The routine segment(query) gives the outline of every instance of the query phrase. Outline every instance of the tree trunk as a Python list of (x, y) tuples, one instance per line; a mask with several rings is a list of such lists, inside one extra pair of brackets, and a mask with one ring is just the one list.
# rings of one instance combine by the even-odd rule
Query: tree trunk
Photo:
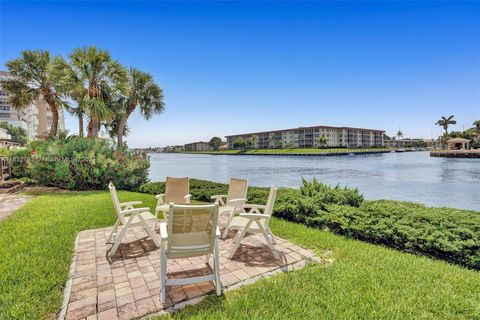
[(84, 125), (83, 112), (79, 110), (78, 114), (79, 126), (79, 137), (83, 138), (84, 136)]
[(97, 138), (98, 136), (100, 122), (98, 116), (96, 115), (92, 115), (91, 118), (89, 126), (89, 134), (88, 136), (92, 138)]
[(117, 151), (120, 151), (123, 145), (123, 137), (124, 131), (128, 117), (126, 114), (122, 116), (122, 117), (119, 124), (117, 134)]
[(126, 124), (129, 117), (134, 110), (136, 105), (136, 103), (131, 105), (130, 106), (127, 110), (126, 110), (124, 115), (122, 117), (119, 124), (117, 134), (117, 151), (120, 151), (123, 145), (123, 137)]
[(47, 88), (48, 89), (44, 89), (43, 96), (45, 100), (49, 106), (52, 114), (52, 123), (50, 131), (50, 135), (55, 137), (56, 136), (57, 136), (58, 131), (58, 127), (59, 115), (58, 108), (55, 101), (53, 96), (51, 90)]

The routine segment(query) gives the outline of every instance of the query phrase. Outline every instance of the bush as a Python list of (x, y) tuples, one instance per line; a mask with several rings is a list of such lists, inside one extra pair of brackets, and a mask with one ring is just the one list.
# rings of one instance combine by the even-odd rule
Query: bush
[(11, 166), (12, 170), (12, 178), (20, 178), (29, 176), (28, 163), (30, 159), (31, 155), (31, 150), (24, 148), (11, 148), (13, 149), (0, 148), (0, 156), (5, 156), (7, 163)]
[(28, 164), (31, 178), (43, 185), (75, 190), (87, 190), (106, 189), (108, 182), (112, 181), (118, 189), (134, 190), (147, 181), (149, 162), (131, 153), (118, 154), (111, 143), (102, 139), (87, 139), (75, 137), (65, 142), (56, 141), (38, 142), (32, 145), (32, 154)]

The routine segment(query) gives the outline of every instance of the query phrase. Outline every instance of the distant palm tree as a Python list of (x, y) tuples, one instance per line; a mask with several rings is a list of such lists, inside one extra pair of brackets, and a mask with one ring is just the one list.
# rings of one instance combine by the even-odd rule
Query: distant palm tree
[(473, 122), (473, 125), (475, 130), (477, 134), (480, 133), (480, 120), (477, 120)]
[(255, 149), (256, 144), (258, 141), (258, 136), (254, 134), (251, 136), (250, 137), (248, 141), (252, 149)]
[(59, 109), (66, 105), (56, 92), (55, 85), (50, 76), (50, 70), (51, 60), (49, 51), (35, 50), (22, 51), (21, 57), (7, 62), (6, 65), (11, 76), (6, 79), (1, 80), (0, 84), (4, 90), (10, 94), (9, 101), (12, 106), (17, 109), (22, 109), (41, 98), (47, 103), (50, 108), (52, 115), (52, 122), (50, 130), (50, 136), (56, 136), (58, 129)]
[(128, 74), (128, 80), (130, 89), (129, 94), (121, 98), (121, 102), (123, 109), (118, 126), (117, 139), (117, 149), (120, 149), (123, 145), (122, 139), (124, 134), (124, 130), (129, 117), (135, 110), (138, 105), (140, 108), (140, 112), (146, 120), (150, 119), (155, 114), (163, 113), (165, 105), (163, 99), (164, 98), (162, 89), (155, 83), (152, 76), (148, 73), (143, 72), (135, 68), (130, 68)]
[[(70, 73), (80, 81), (85, 94), (81, 106), (83, 111), (87, 113), (90, 118), (88, 128), (88, 137), (98, 137), (101, 121), (110, 119), (115, 115), (110, 105), (119, 94), (128, 95), (128, 81), (126, 69), (118, 62), (112, 59), (109, 52), (93, 47), (76, 48), (69, 57)], [(72, 80), (71, 84), (74, 86), (76, 82)], [(77, 88), (76, 90), (82, 91)]]
[(399, 130), (396, 134), (397, 137), (400, 141), (403, 137), (403, 133), (399, 128)]
[(436, 123), (436, 125), (443, 127), (443, 128), (445, 131), (445, 137), (448, 136), (448, 126), (456, 124), (456, 122), (454, 119), (454, 115), (450, 115), (452, 116), (446, 117), (442, 116)]

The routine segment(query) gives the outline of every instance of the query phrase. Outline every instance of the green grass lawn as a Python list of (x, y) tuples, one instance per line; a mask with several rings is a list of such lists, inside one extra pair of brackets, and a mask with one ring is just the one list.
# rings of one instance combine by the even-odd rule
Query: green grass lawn
[(240, 150), (226, 150), (218, 151), (196, 152), (188, 152), (188, 153), (211, 154), (268, 154), (308, 154), (331, 153), (357, 152), (378, 151), (391, 151), (391, 149), (385, 148), (360, 148), (356, 149), (336, 148), (321, 149), (317, 148), (287, 148), (285, 149), (259, 149), (242, 151)]
[[(322, 319), (480, 319), (480, 273), (443, 262), (416, 256), (358, 241), (346, 239), (328, 232), (311, 229), (301, 225), (274, 219), (271, 224), (273, 232), (277, 235), (313, 250), (320, 256), (327, 250), (335, 260), (330, 266), (313, 265), (292, 273), (277, 276), (226, 294), (222, 298), (211, 297), (172, 316), (180, 318), (243, 319), (259, 318)], [(113, 225), (115, 217), (108, 192), (83, 192), (60, 194), (44, 194), (30, 202), (0, 224), (0, 319), (37, 319), (53, 317), (61, 306), (63, 286), (67, 280), (76, 233), (82, 230)], [(139, 199), (152, 208), (155, 200), (152, 195), (120, 192), (121, 201)]]

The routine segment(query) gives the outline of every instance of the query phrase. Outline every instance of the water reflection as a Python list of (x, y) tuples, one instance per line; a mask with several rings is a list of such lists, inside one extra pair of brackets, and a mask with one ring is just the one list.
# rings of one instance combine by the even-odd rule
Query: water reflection
[(435, 206), (446, 206), (480, 210), (480, 161), (476, 159), (454, 159), (430, 157), (427, 152), (417, 152), (413, 153), (392, 153), (372, 155), (321, 157), (240, 156), (173, 154), (151, 154), (150, 180), (161, 181), (167, 176), (187, 176), (227, 183), (230, 177), (244, 177), (249, 179), (251, 185), (266, 186), (273, 185), (298, 188), (302, 177), (309, 179), (314, 177), (324, 182), (358, 187), (368, 199), (396, 199), (417, 202)]

